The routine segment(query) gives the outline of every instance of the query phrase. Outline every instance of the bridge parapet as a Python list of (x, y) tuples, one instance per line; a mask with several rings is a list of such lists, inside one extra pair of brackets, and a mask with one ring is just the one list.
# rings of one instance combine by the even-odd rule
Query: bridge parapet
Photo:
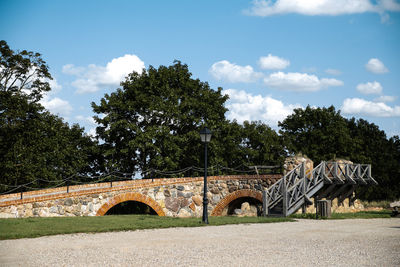
[[(33, 217), (70, 216), (87, 216), (104, 215), (112, 207), (124, 201), (134, 201), (141, 202), (149, 206), (160, 215), (186, 217), (202, 215), (202, 199), (203, 177), (188, 177), (186, 178), (170, 178), (133, 180), (120, 182), (91, 184), (40, 190), (36, 191), (24, 192), (22, 200), (20, 194), (12, 194), (0, 196), (0, 217)], [(208, 177), (209, 185), (208, 197), (210, 201), (209, 212), (211, 213), (218, 203), (228, 195), (235, 191), (244, 190), (261, 191), (281, 178), (279, 175), (251, 175), (217, 176)]]

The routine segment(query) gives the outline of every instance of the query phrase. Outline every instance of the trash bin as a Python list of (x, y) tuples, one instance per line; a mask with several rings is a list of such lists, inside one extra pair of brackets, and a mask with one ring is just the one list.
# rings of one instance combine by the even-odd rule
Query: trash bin
[(321, 217), (331, 218), (331, 200), (318, 200), (317, 203), (317, 215)]

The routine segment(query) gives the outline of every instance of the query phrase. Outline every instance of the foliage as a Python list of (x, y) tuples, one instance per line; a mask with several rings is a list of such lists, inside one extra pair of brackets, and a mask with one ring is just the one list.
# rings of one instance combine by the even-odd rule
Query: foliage
[(15, 95), (25, 95), (32, 101), (38, 101), (42, 96), (43, 92), (50, 91), (50, 86), (48, 81), (52, 79), (45, 61), (41, 58), (41, 54), (24, 50), (19, 52), (14, 52), (4, 40), (0, 40), (0, 91), (5, 92), (9, 92)]
[(344, 158), (349, 158), (351, 154), (350, 151), (352, 141), (349, 130), (347, 126), (346, 119), (341, 116), (339, 111), (335, 111), (335, 108), (332, 106), (328, 108), (313, 108), (308, 106), (304, 109), (295, 109), (293, 114), (288, 116), (284, 121), (278, 123), (282, 130), (280, 132), (283, 138), (285, 144), (289, 151), (297, 153), (301, 152), (306, 155), (316, 163), (326, 160), (331, 160), (337, 157)]
[[(41, 78), (51, 78), (44, 61), (40, 58), (40, 54), (24, 51), (16, 54), (10, 50), (5, 41), (0, 41), (2, 54), (0, 60), (1, 64), (0, 101), (0, 185), (0, 191), (4, 192), (23, 184), (30, 183), (24, 190), (54, 186), (62, 180), (74, 174), (82, 174), (92, 171), (93, 166), (97, 163), (96, 158), (97, 149), (96, 143), (84, 134), (84, 129), (75, 124), (71, 127), (60, 118), (49, 113), (37, 101), (42, 97), (41, 93), (50, 90), (48, 82), (42, 82)], [(14, 78), (14, 82), (8, 82)]]
[[(30, 238), (44, 236), (61, 234), (82, 233), (109, 232), (116, 231), (132, 231), (142, 229), (153, 229), (177, 227), (193, 227), (208, 226), (201, 223), (201, 218), (188, 218), (160, 217), (152, 215), (110, 215), (112, 216), (90, 217), (65, 217), (43, 218), (29, 218), (7, 219), (0, 219), (0, 240), (9, 239)], [(284, 222), (293, 221), (293, 219), (287, 218), (244, 217), (213, 217), (209, 218), (209, 226), (233, 224), (262, 223)]]
[(362, 119), (357, 120), (353, 118), (349, 119), (343, 118), (337, 110), (332, 106), (328, 108), (312, 108), (308, 106), (306, 109), (295, 109), (293, 114), (288, 116), (284, 121), (278, 124), (282, 128), (281, 133), (288, 150), (292, 153), (297, 153), (301, 152), (305, 154), (317, 164), (323, 160), (334, 160), (336, 157), (348, 159), (355, 163), (372, 164), (372, 176), (378, 181), (379, 185), (375, 186), (361, 187), (357, 189), (357, 196), (362, 199), (369, 200), (381, 200), (386, 199), (393, 200), (400, 197), (400, 142), (398, 136), (387, 139), (386, 134), (374, 124)]
[(277, 134), (266, 125), (261, 123), (245, 123), (243, 127), (235, 122), (231, 123), (225, 119), (226, 108), (224, 104), (228, 97), (221, 94), (222, 89), (212, 90), (208, 84), (192, 78), (187, 66), (176, 60), (173, 65), (168, 67), (161, 66), (157, 69), (151, 66), (140, 75), (135, 72), (129, 75), (125, 81), (121, 83), (122, 88), (104, 97), (99, 104), (92, 103), (93, 111), (99, 114), (95, 119), (100, 125), (97, 129), (98, 137), (104, 141), (102, 147), (107, 163), (106, 169), (110, 171), (116, 170), (127, 173), (144, 172), (149, 169), (155, 169), (167, 171), (181, 169), (192, 166), (199, 166), (203, 165), (204, 150), (199, 138), (199, 130), (205, 126), (211, 129), (213, 136), (209, 145), (209, 156), (211, 165), (236, 166), (246, 164), (261, 164), (272, 160), (276, 162), (281, 155), (280, 150), (280, 145)]

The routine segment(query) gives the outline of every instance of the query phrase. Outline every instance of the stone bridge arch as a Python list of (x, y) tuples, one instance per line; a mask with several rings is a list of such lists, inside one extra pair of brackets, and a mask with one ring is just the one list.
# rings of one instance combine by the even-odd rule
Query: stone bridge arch
[(241, 189), (243, 190), (238, 190), (229, 194), (226, 196), (216, 205), (211, 214), (211, 216), (221, 216), (224, 209), (233, 201), (240, 198), (247, 197), (253, 198), (261, 202), (262, 204), (262, 193), (258, 191), (247, 189)]
[(113, 197), (106, 202), (108, 203), (103, 204), (97, 212), (96, 216), (102, 216), (106, 214), (109, 209), (120, 203), (128, 201), (135, 201), (143, 203), (149, 206), (156, 212), (158, 216), (165, 216), (165, 214), (162, 208), (156, 201), (151, 198), (140, 193), (132, 192), (128, 193), (124, 193)]

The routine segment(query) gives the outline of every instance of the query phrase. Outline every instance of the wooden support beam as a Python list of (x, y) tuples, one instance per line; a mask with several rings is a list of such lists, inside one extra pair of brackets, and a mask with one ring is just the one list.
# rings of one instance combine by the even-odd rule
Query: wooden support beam
[(329, 196), (329, 199), (332, 200), (338, 197), (339, 196), (348, 189), (349, 185), (344, 185), (340, 186), (338, 190), (334, 191), (333, 194)]
[(331, 193), (333, 189), (334, 190), (337, 186), (336, 184), (332, 184), (330, 185), (324, 189), (325, 190), (320, 193), (318, 193), (318, 197), (320, 198), (323, 198), (329, 195), (330, 191)]
[[(356, 186), (354, 185), (352, 185), (349, 190), (338, 198), (338, 204), (342, 203), (344, 200), (352, 195), (356, 188)], [(349, 204), (350, 206), (350, 202), (349, 200)]]

